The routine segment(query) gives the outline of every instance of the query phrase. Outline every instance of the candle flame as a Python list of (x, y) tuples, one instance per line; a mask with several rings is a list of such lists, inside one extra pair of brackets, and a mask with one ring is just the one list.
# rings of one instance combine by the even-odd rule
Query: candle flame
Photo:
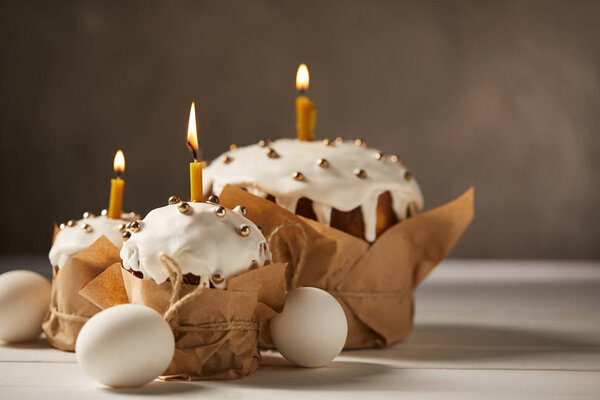
[(307, 90), (309, 86), (309, 73), (306, 64), (301, 64), (298, 69), (296, 79), (296, 86), (297, 90), (301, 92)]
[(194, 161), (198, 161), (198, 144), (196, 122), (195, 104), (196, 103), (192, 102), (190, 110), (187, 137), (187, 145), (190, 150), (193, 154), (194, 158)]
[(120, 177), (124, 172), (125, 170), (125, 159), (122, 150), (118, 150), (116, 154), (115, 155), (113, 166), (116, 175)]

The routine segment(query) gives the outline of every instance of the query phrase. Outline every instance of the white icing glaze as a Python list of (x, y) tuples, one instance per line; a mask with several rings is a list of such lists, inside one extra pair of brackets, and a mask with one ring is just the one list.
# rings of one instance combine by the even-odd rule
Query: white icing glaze
[[(112, 219), (105, 216), (99, 216), (80, 219), (74, 227), (65, 227), (59, 231), (49, 252), (49, 259), (52, 265), (61, 268), (65, 264), (69, 257), (93, 244), (99, 238), (103, 235), (107, 237), (112, 243), (120, 249), (123, 243), (122, 234), (119, 229), (119, 225), (128, 223), (134, 214), (124, 213), (121, 219)], [(92, 229), (89, 233), (82, 229), (83, 224), (89, 224)]]
[[(393, 209), (398, 219), (406, 218), (408, 204), (414, 204), (418, 210), (423, 209), (423, 197), (418, 184), (414, 178), (407, 181), (404, 177), (407, 170), (404, 165), (387, 159), (383, 161), (376, 159), (379, 150), (358, 146), (349, 140), (329, 146), (320, 141), (309, 142), (292, 139), (280, 139), (270, 143), (269, 147), (261, 147), (257, 145), (241, 147), (223, 154), (231, 158), (231, 162), (226, 164), (217, 159), (204, 170), (204, 191), (207, 195), (211, 190), (218, 196), (227, 184), (243, 187), (253, 194), (264, 197), (269, 194), (275, 197), (276, 203), (294, 213), (300, 198), (305, 197), (313, 201), (313, 209), (320, 223), (330, 224), (332, 207), (345, 213), (360, 206), (362, 208), (366, 240), (372, 242), (376, 239), (377, 197), (388, 190), (391, 195)], [(355, 169), (363, 169), (367, 174), (365, 178), (358, 178), (355, 173)], [(267, 156), (268, 148), (274, 149), (279, 156), (273, 159)], [(303, 180), (293, 180), (293, 174), (297, 171), (305, 175)], [(329, 165), (325, 168), (319, 166), (317, 162), (321, 158), (326, 159)]]
[[(124, 268), (142, 272), (145, 279), (153, 279), (159, 284), (167, 280), (168, 274), (158, 259), (158, 253), (163, 252), (175, 260), (184, 274), (190, 273), (201, 278), (201, 284), (209, 285), (211, 274), (220, 273), (227, 279), (250, 268), (254, 263), (261, 268), (271, 257), (265, 238), (255, 224), (243, 216), (239, 209), (233, 210), (226, 209), (225, 217), (218, 217), (215, 213), (218, 204), (189, 202), (191, 210), (185, 214), (178, 211), (178, 204), (169, 205), (152, 210), (140, 223), (141, 229), (132, 235), (124, 244), (121, 251)], [(244, 224), (251, 228), (250, 235), (244, 237), (238, 233), (238, 228)], [(214, 286), (220, 288), (226, 286), (224, 284)]]

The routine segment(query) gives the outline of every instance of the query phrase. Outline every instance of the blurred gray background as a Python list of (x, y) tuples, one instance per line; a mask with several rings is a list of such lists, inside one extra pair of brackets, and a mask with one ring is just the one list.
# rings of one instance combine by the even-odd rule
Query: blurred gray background
[(600, 154), (600, 1), (307, 1), (298, 2), (262, 1), (3, 1), (0, 6), (1, 95), (0, 220), (0, 255), (45, 253), (49, 248), (53, 222), (79, 217), (84, 210), (98, 211), (107, 206), (114, 153), (121, 147), (127, 157), (125, 208), (146, 212), (165, 203), (170, 194), (188, 195), (188, 151), (184, 143), (190, 102), (196, 101), (200, 141), (206, 158), (215, 158), (232, 143), (244, 145), (266, 138), (294, 137), (295, 70), (300, 62), (307, 62), (311, 75), (310, 97), (318, 106), (317, 136), (363, 138), (372, 146), (401, 155), (418, 178), (429, 209), (449, 201), (474, 184), (476, 191), (476, 216), (473, 224), (454, 252), (453, 257), (542, 258), (598, 258), (600, 254)]

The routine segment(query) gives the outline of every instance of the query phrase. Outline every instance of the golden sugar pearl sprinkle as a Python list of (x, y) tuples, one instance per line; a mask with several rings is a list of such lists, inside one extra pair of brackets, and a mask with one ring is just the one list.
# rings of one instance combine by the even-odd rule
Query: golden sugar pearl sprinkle
[(268, 139), (266, 140), (261, 140), (258, 142), (258, 146), (262, 148), (267, 147), (272, 143), (272, 141)]
[(208, 197), (208, 202), (216, 204), (219, 204), (220, 200), (219, 197), (213, 194)]
[(235, 208), (244, 216), (246, 216), (248, 211), (246, 207), (242, 205), (238, 206)]
[(60, 228), (61, 230), (66, 228), (66, 224), (65, 223), (61, 223), (59, 226), (59, 230)]
[(329, 167), (329, 163), (328, 160), (324, 159), (325, 158), (321, 158), (317, 160), (317, 165), (322, 168), (327, 168)]
[(126, 230), (126, 224), (121, 224), (119, 225), (118, 225), (117, 229), (122, 233), (124, 233)]
[(73, 227), (77, 225), (77, 221), (75, 220), (70, 220), (67, 222), (67, 226), (69, 227)]
[(184, 214), (188, 213), (191, 209), (191, 206), (186, 202), (180, 202), (178, 206), (178, 211), (183, 214)]
[(390, 161), (395, 163), (402, 164), (402, 160), (399, 156), (395, 155), (391, 155), (390, 157)]
[(168, 202), (169, 205), (177, 204), (181, 202), (180, 198), (177, 196), (173, 195), (169, 197)]
[(94, 230), (93, 229), (89, 224), (85, 223), (81, 225), (81, 227), (86, 233), (90, 233)]
[(101, 211), (101, 215), (104, 216), (106, 216), (108, 214), (108, 210), (106, 209), (102, 209)]
[(129, 229), (134, 233), (138, 233), (141, 228), (141, 226), (139, 222), (138, 221), (134, 221), (129, 224)]
[(247, 225), (243, 224), (239, 226), (238, 231), (238, 232), (241, 236), (245, 237), (249, 236), (251, 232), (251, 228)]
[(363, 147), (363, 148), (367, 146), (367, 144), (365, 140), (361, 139), (355, 139), (354, 144), (359, 147)]
[(212, 273), (211, 279), (214, 284), (220, 284), (224, 282), (225, 280), (225, 278), (223, 274), (219, 273), (214, 273), (213, 275)]
[(91, 212), (87, 211), (83, 213), (83, 217), (84, 219), (91, 218), (95, 217), (95, 214)]
[(234, 160), (230, 157), (225, 155), (221, 157), (221, 161), (225, 164), (229, 164)]
[(410, 171), (406, 171), (404, 175), (404, 179), (407, 181), (411, 181), (413, 176), (413, 175)]
[(337, 138), (336, 136), (335, 143), (340, 144), (344, 143), (344, 138), (339, 136)]
[(384, 153), (382, 152), (377, 152), (375, 155), (375, 159), (381, 162), (385, 162), (386, 161), (386, 157)]
[(278, 158), (279, 156), (279, 155), (274, 149), (269, 147), (266, 154), (270, 158)]
[(305, 178), (302, 172), (297, 171), (293, 173), (293, 179), (297, 181), (304, 181)]
[(222, 206), (219, 206), (215, 208), (215, 215), (220, 218), (222, 218), (226, 216), (226, 208)]
[(131, 239), (132, 233), (129, 231), (125, 231), (122, 235), (123, 241), (127, 241), (130, 237)]
[(334, 146), (335, 144), (335, 142), (328, 138), (324, 139), (322, 143), (326, 146)]
[(234, 151), (238, 149), (238, 146), (236, 144), (232, 144), (229, 146), (229, 150), (232, 151)]
[(354, 170), (354, 174), (359, 178), (363, 179), (367, 177), (367, 174), (365, 170), (363, 169), (358, 169), (358, 168)]

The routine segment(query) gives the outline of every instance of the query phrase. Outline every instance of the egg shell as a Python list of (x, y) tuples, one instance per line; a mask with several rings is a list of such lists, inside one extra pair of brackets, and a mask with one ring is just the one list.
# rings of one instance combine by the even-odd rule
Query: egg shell
[(25, 270), (13, 270), (0, 275), (0, 340), (7, 342), (22, 342), (32, 340), (38, 337), (42, 330), (41, 326), (44, 316), (48, 312), (51, 293), (51, 283), (40, 274)]
[(273, 341), (278, 351), (288, 360), (300, 366), (307, 367), (317, 367), (322, 366), (334, 359), (342, 350), (346, 340), (348, 328), (347, 321), (342, 307), (334, 297), (321, 289), (310, 287), (303, 287), (291, 291), (287, 294), (283, 312), (271, 320), (270, 327)]
[(92, 379), (97, 382), (110, 387), (134, 387), (143, 385), (153, 380), (166, 370), (172, 359), (174, 352), (174, 337), (171, 328), (159, 313), (146, 306), (130, 304), (125, 304), (109, 308), (95, 315), (84, 325), (79, 334), (76, 344), (76, 355), (79, 363), (86, 374)]

